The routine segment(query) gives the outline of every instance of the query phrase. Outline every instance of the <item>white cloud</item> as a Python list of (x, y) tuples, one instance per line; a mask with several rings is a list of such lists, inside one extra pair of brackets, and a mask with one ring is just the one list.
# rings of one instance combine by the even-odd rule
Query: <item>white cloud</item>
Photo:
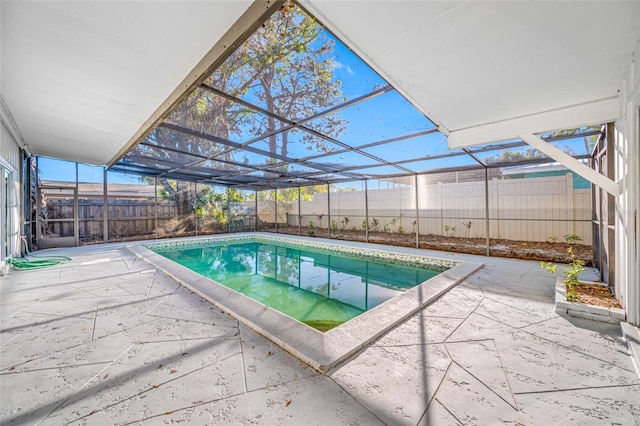
[(335, 61), (335, 69), (342, 69), (346, 71), (349, 75), (353, 76), (355, 73), (351, 68), (349, 65), (346, 65), (338, 61)]

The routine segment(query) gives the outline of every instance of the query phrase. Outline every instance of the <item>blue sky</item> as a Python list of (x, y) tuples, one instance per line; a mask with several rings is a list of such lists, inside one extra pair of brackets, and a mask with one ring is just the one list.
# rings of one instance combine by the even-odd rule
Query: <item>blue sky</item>
[[(65, 182), (75, 182), (76, 178), (76, 163), (72, 162), (44, 157), (38, 157), (38, 167), (41, 180), (51, 180)], [(78, 181), (82, 182), (103, 183), (103, 174), (104, 168), (101, 166), (91, 166), (78, 163)], [(107, 183), (119, 183), (142, 184), (138, 175), (127, 175), (120, 173), (112, 172), (108, 172)]]

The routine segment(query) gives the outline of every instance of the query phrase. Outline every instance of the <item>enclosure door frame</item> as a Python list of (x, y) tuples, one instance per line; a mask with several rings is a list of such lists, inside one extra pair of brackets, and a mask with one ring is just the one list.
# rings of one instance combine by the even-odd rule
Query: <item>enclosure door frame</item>
[[(78, 193), (77, 186), (51, 185), (39, 186), (37, 192), (36, 238), (37, 244), (39, 249), (59, 247), (68, 247), (79, 246), (79, 220)], [(43, 190), (73, 191), (73, 218), (53, 219), (45, 219), (43, 216), (42, 206), (43, 206)], [(73, 221), (73, 237), (48, 237), (42, 233), (44, 223), (57, 223), (69, 222)]]

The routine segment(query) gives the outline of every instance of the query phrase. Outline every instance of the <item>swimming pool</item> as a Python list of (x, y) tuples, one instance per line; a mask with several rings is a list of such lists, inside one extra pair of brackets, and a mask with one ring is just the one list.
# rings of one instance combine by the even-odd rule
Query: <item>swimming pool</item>
[[(155, 267), (231, 316), (321, 372), (329, 371), (363, 348), (374, 342), (388, 331), (403, 322), (483, 266), (483, 263), (427, 257), (424, 250), (294, 236), (280, 236), (272, 234), (253, 232), (211, 237), (207, 236), (182, 239), (142, 242), (125, 246), (136, 256), (150, 263)], [(256, 241), (264, 245), (292, 246), (302, 251), (309, 250), (374, 261), (390, 262), (399, 265), (438, 269), (444, 271), (433, 277), (410, 288), (341, 324), (323, 332), (308, 326), (299, 321), (196, 272), (152, 250), (163, 251), (178, 249), (193, 249), (216, 245), (232, 245)]]
[(446, 270), (448, 266), (406, 261), (402, 264), (386, 261), (379, 256), (344, 254), (336, 250), (303, 247), (290, 241), (268, 241), (258, 238), (245, 241), (211, 241), (206, 245), (200, 244), (194, 247), (149, 247), (154, 251), (198, 273), (320, 331), (325, 332), (367, 311)]

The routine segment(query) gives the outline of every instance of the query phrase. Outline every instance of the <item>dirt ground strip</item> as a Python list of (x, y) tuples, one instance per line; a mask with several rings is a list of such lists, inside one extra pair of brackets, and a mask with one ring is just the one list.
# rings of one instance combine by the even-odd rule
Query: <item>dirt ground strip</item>
[[(558, 242), (539, 242), (517, 241), (501, 239), (490, 239), (490, 256), (545, 261), (559, 263), (570, 263), (570, 258), (567, 252), (569, 244)], [(486, 240), (482, 238), (470, 238), (433, 235), (420, 235), (420, 248), (453, 252), (485, 255)], [(415, 234), (404, 234), (369, 231), (369, 242), (398, 246), (415, 247)], [(348, 231), (339, 229), (331, 231), (331, 238), (342, 240), (358, 241), (365, 242), (365, 234), (361, 231)], [(592, 265), (592, 247), (584, 244), (573, 244), (574, 252), (578, 259), (584, 260), (588, 266)], [(288, 227), (286, 228), (278, 228), (277, 233), (298, 235), (299, 227)], [(325, 229), (316, 229), (314, 237), (327, 237), (329, 232)], [(302, 228), (302, 234), (307, 236), (307, 228)], [(275, 229), (266, 229), (263, 231), (275, 232)]]

